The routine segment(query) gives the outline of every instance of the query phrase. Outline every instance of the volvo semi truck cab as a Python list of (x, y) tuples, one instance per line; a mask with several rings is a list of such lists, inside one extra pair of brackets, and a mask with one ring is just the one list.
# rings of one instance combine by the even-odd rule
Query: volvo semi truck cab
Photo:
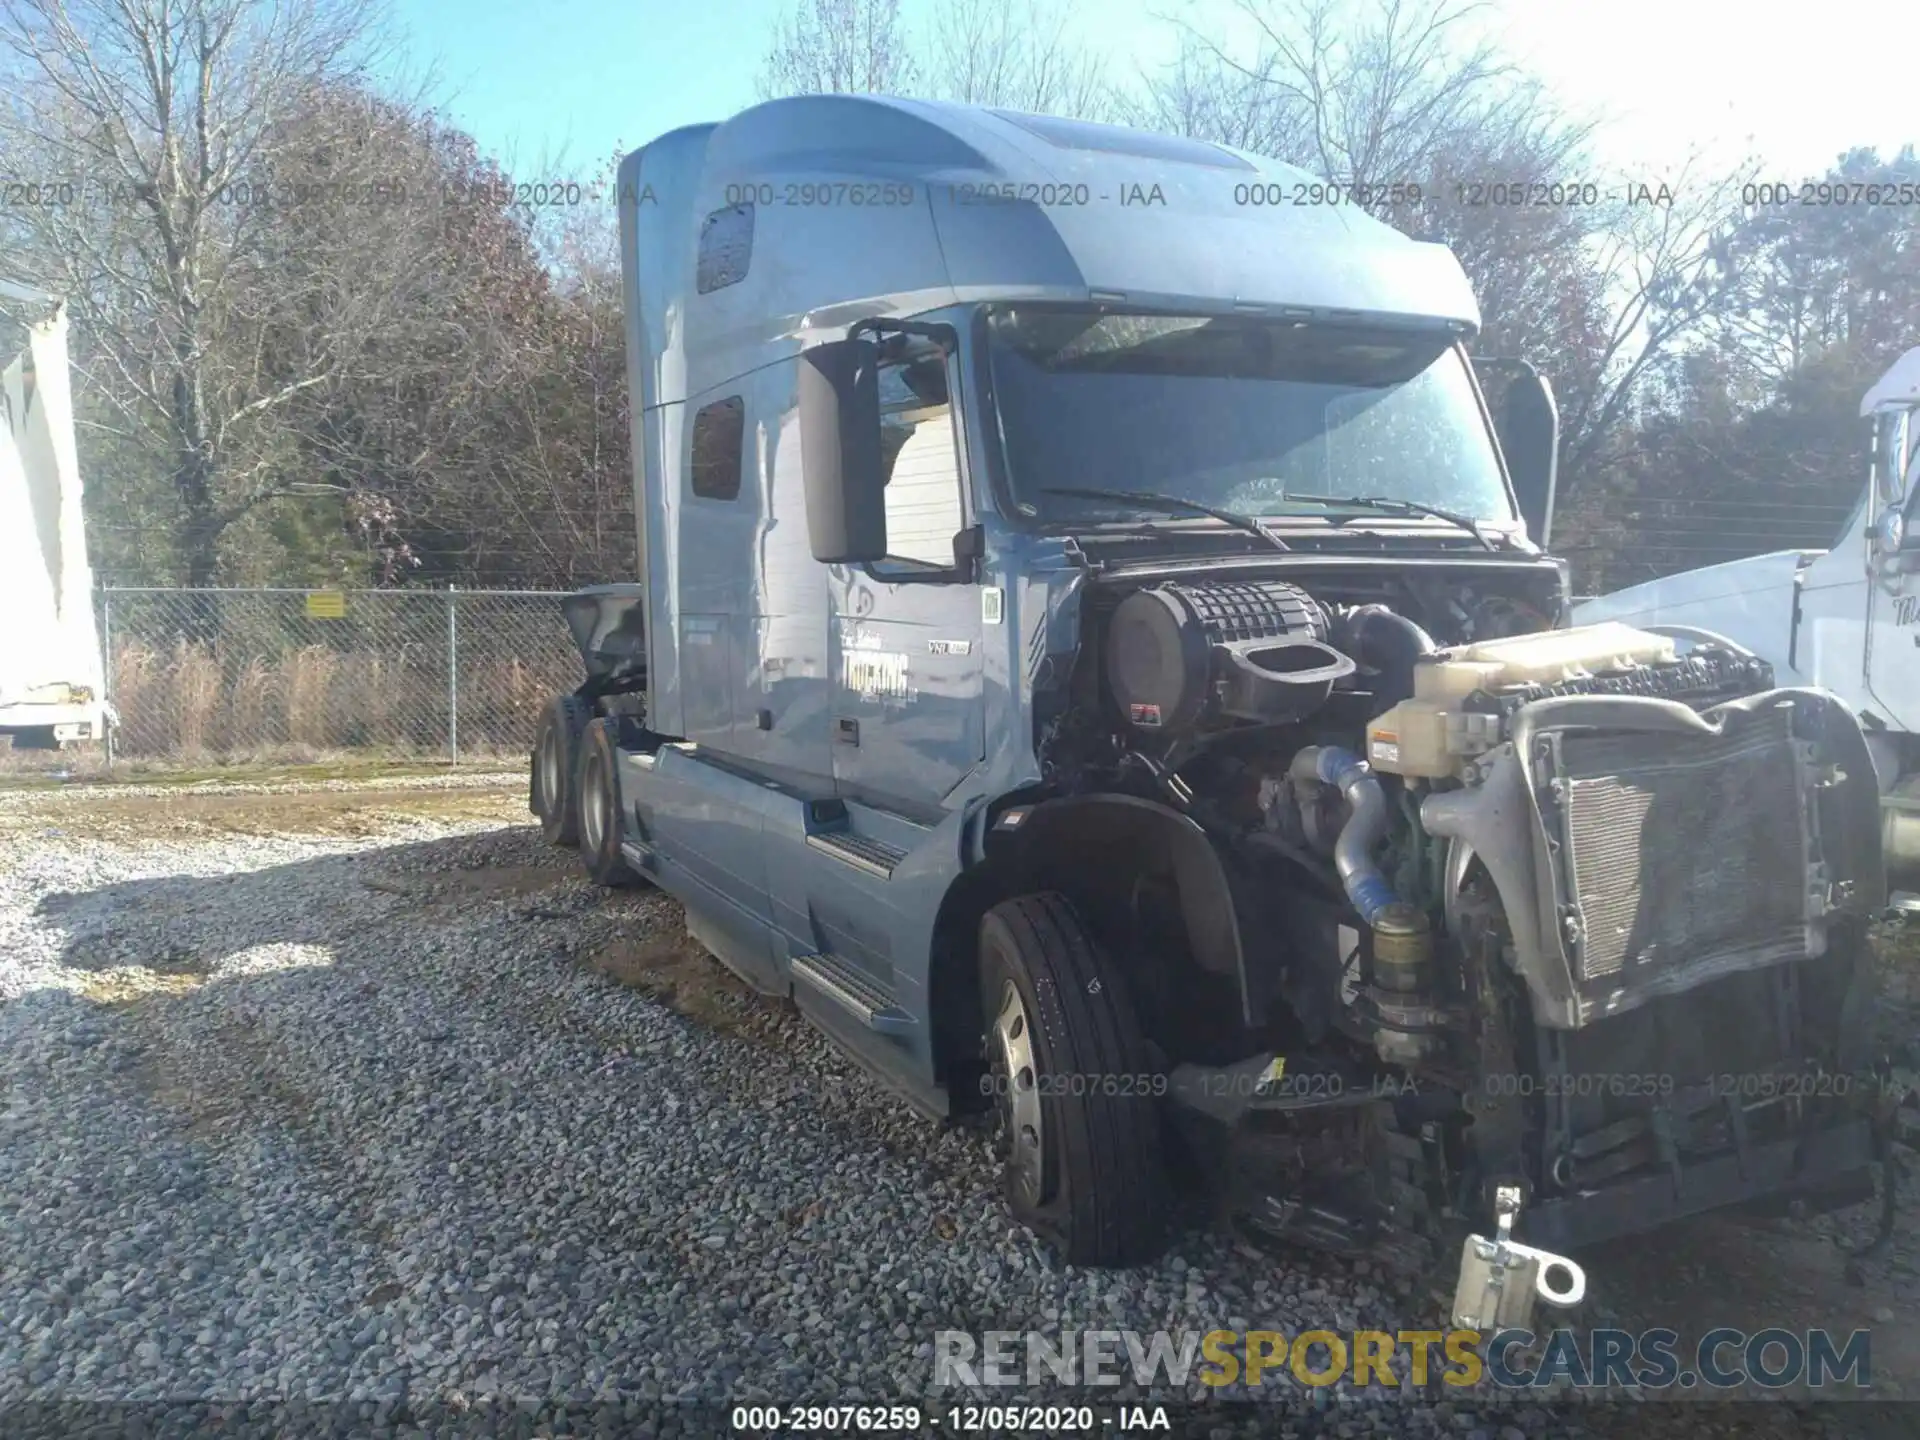
[[(1501, 1230), (1469, 1254), (1463, 1295), (1504, 1255), (1518, 1268), (1683, 1215), (1749, 1202), (1849, 1203), (1871, 1192), (1872, 1128), (1837, 1077), (1861, 1068), (1864, 933), (1882, 882), (1872, 772), (1854, 717), (1816, 688), (1785, 688), (1747, 651), (1620, 625), (1568, 628), (1566, 568), (1546, 553), (1557, 429), (1549, 385), (1523, 371), (1491, 411), (1467, 352), (1479, 315), (1456, 257), (1378, 222), (1291, 166), (1194, 140), (983, 108), (861, 97), (786, 98), (664, 136), (625, 159), (619, 178), (641, 578), (565, 600), (586, 677), (550, 707), (532, 762), (531, 808), (603, 883), (654, 882), (684, 901), (690, 932), (746, 982), (793, 1003), (861, 1063), (930, 1115), (990, 1118), (1011, 1211), (1078, 1263), (1132, 1262), (1161, 1243), (1172, 1170), (1203, 1175), (1239, 1216), (1286, 1240), (1338, 1250)], [(1766, 1103), (1744, 1076), (1795, 1076), (1792, 1100)]]

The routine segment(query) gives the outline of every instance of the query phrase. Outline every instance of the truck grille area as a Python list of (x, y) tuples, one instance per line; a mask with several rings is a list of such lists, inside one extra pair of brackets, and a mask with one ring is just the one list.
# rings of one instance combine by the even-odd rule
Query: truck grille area
[(1567, 731), (1552, 738), (1556, 761), (1541, 772), (1558, 804), (1542, 812), (1558, 844), (1549, 846), (1567, 951), (1582, 1010), (1594, 1015), (1621, 1009), (1649, 996), (1691, 987), (1715, 976), (1808, 957), (1815, 942), (1807, 908), (1812, 852), (1801, 767), (1787, 710), (1779, 707), (1717, 736), (1679, 736), (1667, 731)]

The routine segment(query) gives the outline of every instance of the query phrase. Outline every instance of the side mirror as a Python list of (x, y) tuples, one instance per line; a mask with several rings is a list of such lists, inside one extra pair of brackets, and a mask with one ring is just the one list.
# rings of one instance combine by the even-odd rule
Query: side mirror
[(1902, 502), (1897, 500), (1886, 505), (1868, 527), (1868, 535), (1873, 555), (1882, 560), (1889, 560), (1898, 555), (1911, 555), (1920, 551), (1920, 483)]
[(870, 340), (852, 339), (818, 345), (801, 352), (798, 403), (809, 537), (814, 558), (825, 564), (856, 564), (882, 560), (888, 552), (884, 503), (877, 346)]
[(1879, 410), (1874, 416), (1874, 467), (1877, 497), (1882, 504), (1894, 505), (1901, 499), (1908, 458), (1912, 411), (1904, 408)]
[(1881, 557), (1888, 558), (1915, 547), (1920, 538), (1909, 531), (1905, 516), (1897, 507), (1888, 507), (1871, 528), (1870, 533), (1875, 549)]
[(1530, 369), (1515, 377), (1506, 390), (1496, 427), (1514, 487), (1519, 507), (1531, 538), (1543, 550), (1549, 548), (1557, 482), (1558, 415), (1550, 381)]

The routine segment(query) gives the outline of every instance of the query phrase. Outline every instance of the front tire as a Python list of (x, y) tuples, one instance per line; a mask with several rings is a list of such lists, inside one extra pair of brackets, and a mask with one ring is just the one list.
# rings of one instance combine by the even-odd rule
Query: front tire
[(990, 1082), (999, 1107), (1006, 1196), (1014, 1217), (1056, 1245), (1067, 1264), (1119, 1267), (1152, 1258), (1163, 1244), (1168, 1206), (1158, 1090), (1138, 1020), (1122, 980), (1064, 895), (1043, 892), (1006, 901), (986, 912), (980, 934), (982, 1001)]
[(546, 843), (567, 848), (578, 843), (578, 808), (575, 781), (579, 767), (582, 737), (593, 717), (591, 704), (574, 694), (556, 695), (543, 713), (532, 756), (530, 786), (530, 810), (539, 818)]
[(602, 718), (588, 723), (580, 743), (578, 770), (573, 788), (576, 796), (576, 828), (581, 858), (591, 879), (600, 886), (614, 888), (634, 885), (640, 878), (629, 867), (621, 850), (622, 829), (619, 773), (612, 721)]

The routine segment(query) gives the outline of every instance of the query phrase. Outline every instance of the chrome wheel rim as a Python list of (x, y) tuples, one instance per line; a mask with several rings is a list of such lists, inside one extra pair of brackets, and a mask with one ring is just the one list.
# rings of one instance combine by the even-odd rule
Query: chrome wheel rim
[(603, 775), (603, 766), (597, 755), (589, 763), (586, 784), (583, 788), (582, 823), (583, 837), (590, 852), (598, 853), (610, 826), (612, 805), (608, 786)]
[(1043, 1121), (1029, 1018), (1017, 988), (1009, 979), (1003, 986), (998, 1011), (993, 1022), (994, 1056), (1000, 1084), (996, 1085), (1005, 1164), (1016, 1193), (1025, 1204), (1037, 1205), (1042, 1197), (1043, 1155)]

